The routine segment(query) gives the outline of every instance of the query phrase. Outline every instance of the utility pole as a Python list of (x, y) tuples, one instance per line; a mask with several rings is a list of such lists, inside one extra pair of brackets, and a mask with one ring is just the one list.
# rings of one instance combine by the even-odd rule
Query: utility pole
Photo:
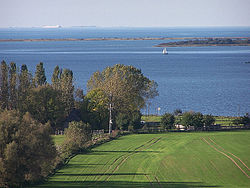
[(238, 115), (240, 118), (240, 105), (238, 105)]
[(112, 93), (110, 93), (109, 107), (109, 134), (111, 134), (112, 130), (112, 102), (111, 104), (112, 98)]

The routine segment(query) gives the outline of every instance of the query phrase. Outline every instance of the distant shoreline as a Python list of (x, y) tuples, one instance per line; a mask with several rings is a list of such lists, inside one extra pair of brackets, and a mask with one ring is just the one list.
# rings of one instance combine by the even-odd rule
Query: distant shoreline
[(250, 38), (248, 37), (243, 37), (239, 38), (233, 37), (217, 37), (215, 38), (199, 38), (186, 40), (182, 40), (173, 42), (162, 43), (157, 45), (154, 46), (156, 47), (193, 47), (212, 46), (250, 46)]
[[(66, 38), (58, 39), (60, 38), (52, 39), (0, 39), (0, 42), (44, 42), (63, 41), (131, 41), (150, 40), (198, 40), (215, 39), (250, 39), (250, 37), (148, 37), (128, 38), (122, 38), (115, 37), (111, 38)], [(166, 42), (161, 44), (157, 45), (154, 46), (157, 47), (169, 47)], [(188, 44), (190, 45), (171, 45), (171, 47), (184, 46), (203, 46), (203, 45), (192, 45)], [(223, 46), (237, 46), (240, 44), (231, 45), (223, 44)], [(249, 44), (248, 44), (244, 46), (249, 46)], [(216, 46), (221, 46), (219, 45), (213, 45)], [(209, 45), (205, 45), (204, 46), (208, 46)], [(243, 46), (245, 45), (240, 45)]]

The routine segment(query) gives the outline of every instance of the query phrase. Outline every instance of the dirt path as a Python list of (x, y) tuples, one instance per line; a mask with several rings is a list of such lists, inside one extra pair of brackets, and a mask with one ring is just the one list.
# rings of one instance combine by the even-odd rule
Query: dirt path
[(202, 137), (203, 141), (205, 142), (211, 147), (218, 152), (222, 154), (232, 161), (247, 177), (248, 178), (250, 178), (250, 176), (239, 166), (237, 162), (228, 155), (222, 151), (221, 151), (210, 143), (206, 139)]

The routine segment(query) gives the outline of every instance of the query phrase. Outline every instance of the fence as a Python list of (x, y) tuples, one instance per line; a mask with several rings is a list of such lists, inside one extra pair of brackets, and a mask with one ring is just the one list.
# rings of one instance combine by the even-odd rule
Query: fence
[(186, 127), (178, 125), (175, 129), (167, 130), (161, 127), (160, 128), (160, 123), (156, 122), (146, 122), (145, 124), (146, 126), (142, 129), (137, 130), (134, 132), (139, 133), (155, 133), (172, 132), (184, 132), (201, 131), (215, 131), (232, 130), (243, 130), (250, 129), (250, 125), (240, 126), (221, 126), (220, 124), (216, 124), (211, 126), (205, 127), (201, 127), (194, 129), (194, 126)]

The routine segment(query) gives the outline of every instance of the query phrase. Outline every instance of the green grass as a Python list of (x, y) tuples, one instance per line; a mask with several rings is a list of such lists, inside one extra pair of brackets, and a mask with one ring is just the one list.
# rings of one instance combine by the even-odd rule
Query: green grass
[(59, 145), (63, 143), (64, 139), (65, 136), (63, 135), (53, 135), (52, 138), (57, 146), (58, 145)]
[(233, 120), (237, 118), (235, 117), (229, 117), (219, 116), (215, 116), (215, 120), (216, 120), (215, 122), (216, 124), (220, 124), (222, 126), (226, 126), (233, 125)]
[(150, 115), (148, 116), (142, 116), (141, 120), (142, 118), (142, 121), (151, 122), (160, 122), (161, 120), (161, 116)]
[[(211, 132), (189, 133), (144, 134), (128, 135), (104, 144), (93, 149), (88, 154), (80, 154), (71, 159), (69, 163), (63, 168), (58, 171), (53, 177), (49, 178), (48, 182), (39, 186), (44, 187), (218, 187), (250, 187), (250, 178), (246, 177), (250, 175), (249, 170), (235, 157), (239, 157), (244, 164), (250, 167), (250, 131), (236, 131), (234, 132)], [(240, 168), (238, 168), (231, 159), (235, 161)], [(247, 175), (245, 175), (240, 169), (241, 168)]]
[[(218, 116), (214, 116), (215, 120), (215, 124), (220, 124), (222, 126), (226, 126), (233, 125), (233, 120), (237, 117), (230, 117)], [(149, 116), (142, 116), (142, 121), (149, 122), (159, 122), (161, 121), (161, 117), (163, 116), (159, 116), (151, 115)], [(175, 116), (176, 120), (180, 120), (179, 121), (181, 120), (181, 116)]]

